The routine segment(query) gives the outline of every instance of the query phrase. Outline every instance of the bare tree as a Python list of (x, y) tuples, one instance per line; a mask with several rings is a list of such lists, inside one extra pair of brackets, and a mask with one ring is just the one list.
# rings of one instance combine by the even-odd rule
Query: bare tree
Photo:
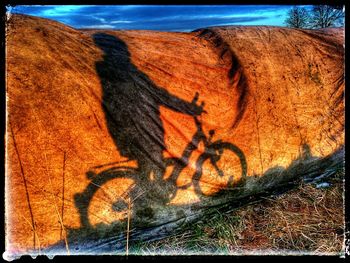
[(287, 20), (286, 18), (285, 23), (288, 27), (299, 28), (303, 28), (308, 27), (309, 16), (307, 10), (304, 8), (303, 8), (295, 6), (293, 8), (289, 10)]
[(340, 24), (339, 25), (344, 23), (344, 17), (343, 6), (335, 5), (314, 5), (312, 11), (312, 24), (314, 28), (324, 28), (333, 26), (337, 25), (338, 22)]

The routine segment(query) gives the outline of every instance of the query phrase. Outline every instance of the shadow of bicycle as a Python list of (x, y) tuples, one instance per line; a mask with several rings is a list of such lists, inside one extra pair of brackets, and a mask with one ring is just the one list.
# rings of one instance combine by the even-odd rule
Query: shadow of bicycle
[[(192, 102), (181, 99), (155, 84), (146, 74), (142, 72), (131, 62), (128, 48), (124, 42), (116, 36), (104, 33), (95, 33), (93, 37), (96, 45), (103, 51), (103, 60), (96, 62), (96, 70), (100, 78), (103, 93), (101, 106), (104, 112), (107, 126), (110, 134), (121, 156), (137, 163), (137, 167), (129, 167), (116, 164), (102, 165), (94, 168), (85, 174), (89, 182), (83, 192), (75, 194), (74, 199), (80, 218), (80, 229), (69, 229), (68, 240), (78, 240), (84, 244), (90, 241), (103, 240), (108, 243), (108, 238), (116, 238), (119, 234), (122, 241), (125, 237), (125, 231), (131, 223), (132, 229), (158, 228), (167, 225), (172, 221), (176, 222), (180, 219), (188, 216), (182, 210), (182, 206), (185, 210), (190, 208), (192, 204), (177, 205), (171, 204), (178, 191), (187, 189), (191, 187), (194, 194), (198, 196), (198, 204), (215, 196), (203, 191), (202, 177), (207, 171), (204, 166), (208, 164), (212, 167), (211, 173), (213, 178), (222, 178), (226, 181), (223, 188), (234, 188), (237, 183), (245, 179), (247, 171), (247, 165), (244, 153), (234, 144), (218, 140), (213, 141), (214, 130), (209, 131), (209, 136), (204, 132), (200, 118), (205, 112), (204, 102), (198, 103), (201, 94), (195, 93)], [(191, 139), (187, 144), (180, 157), (176, 158), (163, 158), (163, 152), (166, 148), (164, 140), (164, 129), (160, 114), (160, 106), (192, 117), (197, 128)], [(198, 148), (200, 143), (204, 143), (204, 151), (195, 162), (193, 174), (189, 175), (192, 179), (190, 184), (179, 186), (177, 180), (191, 162), (190, 157), (194, 151)], [(230, 171), (227, 160), (236, 159), (234, 171)], [(168, 167), (172, 168), (171, 174), (165, 178), (165, 172)], [(130, 238), (138, 233), (131, 231)], [(237, 60), (234, 66), (237, 67)]]

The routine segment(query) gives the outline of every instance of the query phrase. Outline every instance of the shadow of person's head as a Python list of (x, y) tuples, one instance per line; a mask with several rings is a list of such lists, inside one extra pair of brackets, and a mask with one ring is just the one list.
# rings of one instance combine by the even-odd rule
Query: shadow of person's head
[(100, 62), (101, 65), (97, 64), (98, 72), (102, 82), (105, 84), (107, 83), (124, 82), (131, 81), (132, 79), (130, 75), (131, 72), (136, 72), (137, 70), (131, 62), (130, 57), (130, 53), (127, 46), (125, 42), (116, 36), (104, 33), (97, 33), (93, 35), (93, 39), (97, 47), (99, 47), (103, 52), (103, 61)]
[(128, 57), (130, 56), (127, 45), (120, 39), (115, 36), (109, 34), (103, 33), (97, 33), (93, 35), (93, 39), (96, 45), (107, 55), (113, 55), (119, 54)]

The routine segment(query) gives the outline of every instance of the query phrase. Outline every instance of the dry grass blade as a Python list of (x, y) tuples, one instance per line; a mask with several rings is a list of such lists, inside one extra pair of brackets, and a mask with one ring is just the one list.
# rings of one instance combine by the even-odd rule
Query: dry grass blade
[(240, 254), (257, 253), (251, 251), (268, 251), (273, 254), (284, 253), (300, 254), (304, 253), (322, 255), (341, 255), (344, 250), (343, 178), (343, 172), (339, 172), (331, 182), (332, 186), (328, 188), (317, 188), (312, 185), (303, 185), (285, 194), (275, 197), (264, 198), (260, 203), (256, 203), (227, 214), (217, 213), (207, 218), (203, 218), (200, 223), (190, 225), (182, 232), (162, 240), (140, 244), (139, 253), (157, 253), (166, 251), (173, 254), (206, 253)]
[(131, 204), (131, 200), (129, 196), (128, 201), (128, 209), (127, 224), (127, 231), (126, 246), (126, 254), (128, 257), (129, 251), (129, 242), (130, 226), (130, 216)]
[[(56, 213), (58, 217), (61, 228), (63, 230), (64, 234), (64, 239), (67, 252), (68, 255), (70, 255), (70, 252), (68, 243), (66, 230), (64, 226), (61, 214), (60, 215), (57, 203), (57, 197), (54, 195), (52, 195), (54, 202), (53, 202)], [(50, 185), (52, 191), (53, 193), (53, 186), (50, 174), (47, 168), (47, 166), (45, 166)], [(46, 162), (47, 164), (47, 158), (45, 152), (44, 154)]]
[(31, 223), (24, 215), (20, 214), (20, 215), (30, 226), (35, 235), (38, 242), (38, 244), (39, 256), (41, 253), (41, 246), (39, 237), (36, 230)]

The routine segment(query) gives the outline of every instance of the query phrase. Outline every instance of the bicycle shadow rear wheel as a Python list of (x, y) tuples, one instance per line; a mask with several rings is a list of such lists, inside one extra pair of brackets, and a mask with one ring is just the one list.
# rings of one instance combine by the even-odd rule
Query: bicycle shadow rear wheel
[(216, 142), (211, 145), (206, 152), (200, 155), (196, 163), (196, 171), (192, 179), (195, 191), (198, 196), (211, 196), (223, 190), (227, 190), (233, 188), (238, 183), (246, 178), (247, 170), (247, 163), (243, 152), (236, 146), (230, 143), (224, 142)]
[(90, 182), (83, 192), (75, 194), (74, 198), (76, 207), (78, 208), (81, 224), (82, 227), (87, 228), (95, 227), (99, 224), (104, 224), (108, 225), (114, 222), (126, 219), (128, 210), (132, 209), (132, 202), (135, 195), (137, 174), (136, 170), (131, 168), (125, 169), (112, 168), (97, 174), (93, 175)]

